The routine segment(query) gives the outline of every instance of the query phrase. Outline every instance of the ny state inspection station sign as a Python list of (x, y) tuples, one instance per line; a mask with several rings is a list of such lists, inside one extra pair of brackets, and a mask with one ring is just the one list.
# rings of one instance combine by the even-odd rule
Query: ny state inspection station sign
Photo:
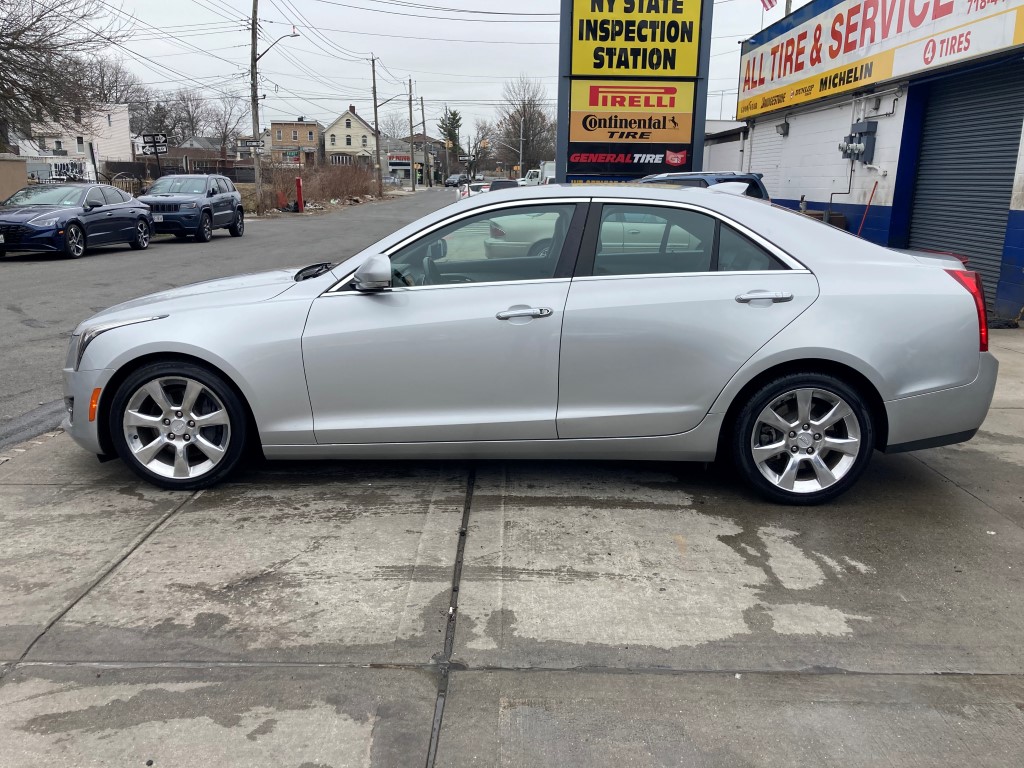
[(695, 128), (701, 98), (706, 100), (706, 73), (710, 34), (711, 0), (563, 0), (561, 76), (559, 99), (559, 159), (569, 182), (635, 179), (655, 172), (694, 169)]
[(870, 85), (926, 73), (962, 61), (989, 55), (1024, 44), (1024, 0), (818, 0), (743, 43), (737, 118), (744, 119), (806, 103)]

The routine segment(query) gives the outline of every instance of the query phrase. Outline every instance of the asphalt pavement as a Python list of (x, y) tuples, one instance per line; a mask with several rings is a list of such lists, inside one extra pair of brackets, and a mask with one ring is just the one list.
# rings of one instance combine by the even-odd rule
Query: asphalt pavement
[[(795, 766), (1021, 766), (1024, 736), (1024, 331), (992, 331), (992, 349), (1002, 363), (995, 401), (981, 432), (969, 443), (892, 457), (877, 453), (856, 488), (830, 505), (799, 509), (766, 504), (746, 491), (726, 467), (666, 463), (482, 461), (271, 462), (250, 466), (223, 485), (196, 493), (164, 492), (142, 482), (119, 462), (99, 463), (56, 429), (0, 450), (0, 768), (28, 766), (408, 766), (569, 768)], [(151, 280), (160, 263), (191, 247), (218, 256), (188, 262), (202, 277), (331, 258), (330, 249), (363, 243), (451, 197), (440, 191), (302, 221), (256, 222), (242, 241), (156, 246), (143, 257)], [(25, 291), (29, 273), (57, 266), (106, 270), (106, 289), (76, 271), (80, 295), (105, 290), (104, 303), (145, 291), (113, 286), (127, 253), (108, 253), (77, 263), (14, 262)], [(291, 239), (301, 234), (320, 244), (297, 260)]]
[(212, 242), (205, 244), (156, 235), (147, 251), (133, 251), (126, 245), (95, 248), (79, 261), (40, 254), (13, 254), (0, 259), (0, 400), (0, 448), (57, 426), (62, 414), (61, 374), (70, 333), (82, 320), (111, 305), (157, 291), (236, 274), (346, 259), (403, 225), (454, 201), (450, 189), (435, 188), (318, 214), (279, 214), (261, 219), (249, 216), (244, 238), (232, 238), (225, 229), (215, 230)]

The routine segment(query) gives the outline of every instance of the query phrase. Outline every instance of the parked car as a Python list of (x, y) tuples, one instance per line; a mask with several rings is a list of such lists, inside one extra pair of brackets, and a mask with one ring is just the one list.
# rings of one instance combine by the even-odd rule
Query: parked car
[(714, 172), (670, 172), (647, 176), (638, 180), (638, 183), (646, 183), (660, 184), (679, 187), (707, 187), (723, 183), (746, 182), (747, 186), (746, 194), (751, 197), (770, 201), (770, 196), (762, 180), (762, 173)]
[(519, 186), (517, 181), (513, 179), (495, 179), (490, 182), (490, 191), (496, 191), (502, 189), (515, 188)]
[(172, 233), (181, 240), (192, 235), (196, 242), (210, 242), (214, 229), (227, 228), (232, 237), (241, 237), (244, 233), (244, 212), (240, 194), (228, 178), (217, 175), (169, 175), (157, 179), (139, 199), (151, 208), (156, 233)]
[[(566, 458), (708, 461), (728, 455), (751, 487), (778, 503), (811, 504), (832, 500), (855, 484), (875, 449), (896, 452), (968, 441), (985, 419), (999, 367), (989, 348), (981, 277), (951, 257), (898, 254), (796, 213), (715, 189), (664, 189), (649, 184), (585, 188), (555, 186), (490, 193), (433, 212), (342, 262), (246, 275), (166, 291), (113, 307), (79, 324), (71, 339), (64, 371), (65, 429), (82, 447), (103, 457), (119, 456), (136, 473), (164, 489), (206, 488), (229, 475), (251, 442), (270, 459), (355, 458)], [(484, 246), (493, 224), (513, 216), (546, 221), (551, 244), (533, 255), (487, 260)], [(647, 249), (625, 252), (606, 243), (601, 232), (629, 225), (632, 215), (663, 232)]]
[(458, 199), (463, 199), (487, 192), (490, 188), (489, 184), (485, 182), (471, 182), (466, 184), (461, 185), (458, 190)]
[(153, 222), (149, 209), (141, 202), (122, 190), (107, 185), (84, 183), (62, 183), (27, 186), (0, 203), (0, 257), (9, 252), (33, 252), (54, 253), (70, 258), (80, 258), (91, 247), (127, 243), (133, 249), (142, 250), (148, 247), (153, 229)]
[(458, 187), (463, 184), (469, 183), (470, 180), (468, 174), (452, 174), (446, 179), (444, 183), (446, 187)]
[(387, 186), (402, 186), (402, 179), (396, 176), (390, 175), (388, 176), (382, 176), (382, 183)]

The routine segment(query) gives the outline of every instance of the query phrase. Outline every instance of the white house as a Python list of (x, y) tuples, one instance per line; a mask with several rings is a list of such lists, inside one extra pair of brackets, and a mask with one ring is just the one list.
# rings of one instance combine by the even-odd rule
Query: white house
[(373, 167), (375, 162), (376, 140), (373, 128), (369, 123), (357, 114), (355, 105), (350, 105), (347, 111), (343, 112), (334, 122), (329, 125), (324, 134), (324, 144), (328, 164), (337, 165), (364, 164)]
[(109, 161), (132, 161), (132, 140), (129, 125), (129, 111), (127, 105), (106, 105), (98, 108), (96, 112), (88, 121), (72, 131), (50, 124), (38, 123), (31, 126), (31, 136), (17, 136), (18, 153), (29, 160), (29, 171), (42, 179), (51, 176), (96, 179), (96, 166)]

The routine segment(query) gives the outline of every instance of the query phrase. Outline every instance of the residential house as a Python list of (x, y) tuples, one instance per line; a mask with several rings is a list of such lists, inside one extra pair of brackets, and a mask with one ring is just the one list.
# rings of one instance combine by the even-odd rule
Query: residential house
[(105, 162), (132, 161), (132, 143), (127, 105), (104, 105), (75, 129), (71, 130), (46, 123), (33, 124), (28, 135), (19, 135), (12, 131), (11, 141), (17, 148), (19, 155), (28, 158), (29, 173), (40, 179), (56, 178), (97, 179), (97, 169), (102, 173)]
[(325, 151), (328, 163), (334, 165), (349, 165), (358, 164), (374, 167), (377, 144), (373, 127), (357, 113), (355, 105), (350, 105), (325, 131)]
[(270, 134), (270, 163), (304, 167), (316, 165), (322, 156), (324, 127), (317, 121), (299, 117), (293, 121), (275, 121), (271, 123)]

